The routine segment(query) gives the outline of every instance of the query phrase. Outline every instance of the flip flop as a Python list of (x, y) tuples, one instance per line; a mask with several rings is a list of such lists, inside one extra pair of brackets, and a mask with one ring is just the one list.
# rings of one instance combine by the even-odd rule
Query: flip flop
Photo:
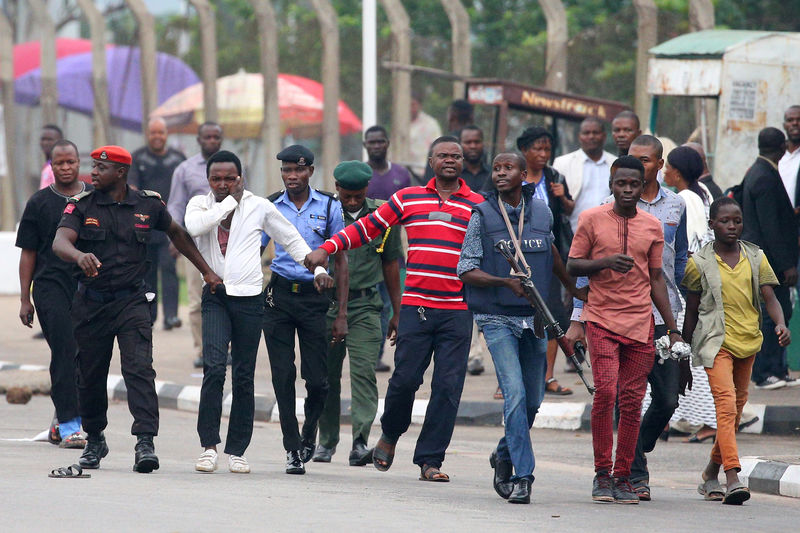
[(448, 475), (440, 471), (441, 470), (437, 467), (425, 464), (421, 468), (421, 474), (419, 480), (423, 481), (432, 482), (449, 482), (450, 480)]
[(724, 496), (723, 504), (734, 505), (740, 505), (750, 498), (750, 491), (744, 484), (739, 481), (727, 487), (727, 491)]
[(77, 464), (73, 464), (70, 466), (64, 467), (60, 467), (51, 471), (48, 477), (53, 478), (89, 478), (92, 476), (89, 474), (83, 474), (83, 469)]
[(697, 489), (698, 493), (704, 496), (705, 501), (719, 501), (723, 500), (725, 494), (720, 484), (717, 479), (709, 479), (700, 484)]
[[(571, 389), (561, 386), (555, 378), (550, 378), (552, 379), (546, 381), (545, 393), (555, 395), (562, 396), (571, 395), (574, 393)], [(550, 388), (550, 384), (555, 384), (555, 389)]]
[(684, 443), (702, 443), (710, 439), (714, 444), (717, 433), (709, 434), (703, 437), (698, 437), (697, 432), (688, 437), (683, 440)]
[(497, 400), (503, 400), (504, 398), (503, 393), (501, 387), (498, 386), (493, 396), (494, 399)]
[[(372, 458), (374, 467), (380, 471), (388, 471), (392, 465), (395, 453), (396, 443), (392, 443), (382, 435), (375, 447), (373, 449)], [(381, 443), (390, 448), (388, 450), (380, 447)]]

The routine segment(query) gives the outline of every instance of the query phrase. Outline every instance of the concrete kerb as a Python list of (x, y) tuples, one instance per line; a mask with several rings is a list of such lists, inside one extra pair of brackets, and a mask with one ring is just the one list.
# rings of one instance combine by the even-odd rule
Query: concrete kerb
[(754, 492), (800, 498), (800, 455), (791, 457), (742, 457), (740, 461), (741, 465), (740, 479)]

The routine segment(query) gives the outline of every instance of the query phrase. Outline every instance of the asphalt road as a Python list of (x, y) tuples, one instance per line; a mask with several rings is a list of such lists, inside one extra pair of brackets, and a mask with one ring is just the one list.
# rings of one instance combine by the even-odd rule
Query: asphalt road
[[(695, 490), (710, 444), (661, 443), (650, 457), (653, 501), (636, 506), (600, 505), (591, 503), (592, 458), (590, 434), (536, 429), (533, 436), (537, 459), (532, 505), (509, 505), (493, 493), (487, 457), (503, 429), (457, 427), (444, 467), (453, 480), (448, 484), (418, 482), (418, 469), (410, 462), (418, 425), (401, 439), (393, 468), (386, 474), (369, 467), (349, 467), (346, 462), (350, 441), (348, 425), (333, 464), (309, 463), (306, 476), (285, 475), (279, 425), (258, 423), (247, 455), (253, 472), (247, 476), (228, 473), (226, 456), (220, 456), (220, 469), (212, 475), (193, 472), (193, 461), (200, 452), (195, 429), (196, 415), (170, 410), (161, 410), (161, 435), (155, 440), (162, 468), (151, 474), (132, 473), (134, 437), (129, 434), (131, 419), (125, 404), (111, 403), (110, 426), (106, 433), (111, 452), (91, 479), (51, 479), (46, 476), (51, 468), (76, 462), (80, 452), (60, 449), (47, 443), (20, 441), (43, 431), (53, 413), (50, 399), (38, 396), (25, 406), (0, 404), (0, 532), (53, 530), (186, 532), (193, 531), (459, 531), (606, 531), (698, 531), (723, 527), (727, 531), (792, 531), (800, 520), (798, 500), (757, 494), (741, 508), (703, 501)], [(797, 452), (797, 438), (741, 435), (741, 455), (789, 455)]]

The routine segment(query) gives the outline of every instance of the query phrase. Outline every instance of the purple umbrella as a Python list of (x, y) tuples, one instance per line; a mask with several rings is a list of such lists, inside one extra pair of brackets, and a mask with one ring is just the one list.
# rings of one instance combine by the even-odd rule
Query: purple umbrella
[[(109, 104), (112, 124), (134, 131), (142, 131), (142, 116), (140, 54), (139, 48), (116, 46), (106, 49)], [(58, 106), (89, 115), (93, 114), (92, 53), (83, 53), (60, 58), (57, 63)], [(157, 53), (157, 71), (158, 105), (174, 94), (200, 81), (195, 72), (177, 57), (163, 53)], [(27, 105), (38, 105), (41, 93), (41, 71), (38, 67), (15, 80), (15, 102)]]

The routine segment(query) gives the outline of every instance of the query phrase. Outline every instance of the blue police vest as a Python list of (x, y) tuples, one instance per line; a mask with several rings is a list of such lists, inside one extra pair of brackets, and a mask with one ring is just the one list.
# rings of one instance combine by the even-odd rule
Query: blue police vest
[[(542, 298), (546, 301), (551, 280), (553, 260), (551, 246), (553, 242), (552, 231), (552, 215), (546, 203), (534, 197), (523, 187), (523, 197), (525, 201), (524, 225), (520, 245), (526, 261), (531, 268), (531, 277)], [(482, 243), (483, 253), (480, 269), (489, 274), (499, 277), (510, 277), (510, 265), (494, 247), (501, 240), (511, 243), (508, 231), (499, 209), (496, 192), (492, 191), (487, 196), (487, 200), (473, 208), (482, 215), (483, 231)], [(513, 316), (531, 316), (535, 311), (526, 299), (517, 297), (509, 289), (502, 287), (477, 287), (465, 283), (465, 296), (468, 307), (473, 313), (480, 313)], [(509, 217), (514, 232), (518, 227), (518, 216), (510, 212)]]

